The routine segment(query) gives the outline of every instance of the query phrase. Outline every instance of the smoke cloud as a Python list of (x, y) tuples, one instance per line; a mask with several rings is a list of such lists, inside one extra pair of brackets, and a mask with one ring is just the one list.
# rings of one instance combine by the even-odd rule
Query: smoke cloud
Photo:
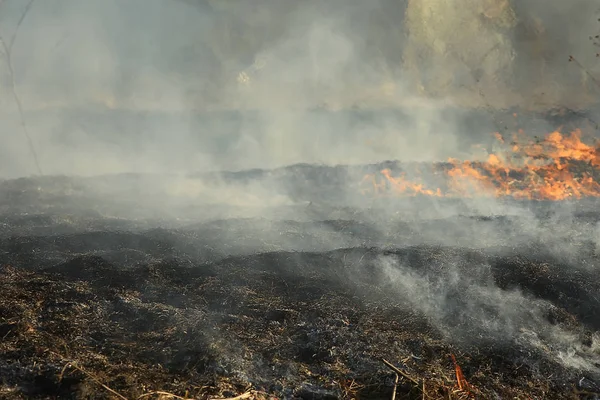
[[(410, 266), (410, 261), (391, 256), (380, 257), (377, 263), (386, 283), (396, 289), (399, 300), (408, 302), (416, 309), (428, 316), (441, 331), (445, 335), (455, 342), (470, 345), (477, 343), (490, 346), (510, 346), (518, 352), (521, 346), (539, 351), (571, 368), (596, 373), (600, 372), (600, 357), (597, 351), (599, 338), (596, 334), (587, 340), (592, 343), (583, 344), (584, 339), (580, 332), (569, 331), (560, 325), (550, 323), (548, 316), (557, 310), (551, 302), (532, 297), (516, 289), (502, 289), (493, 281), (490, 265), (482, 264), (464, 259), (436, 260), (427, 269), (435, 269), (437, 274), (425, 274)], [(523, 362), (527, 362), (527, 357), (523, 357)]]
[[(388, 0), (315, 2), (311, 1), (245, 2), (133, 0), (128, 2), (59, 0), (35, 1), (18, 27), (27, 0), (6, 0), (1, 4), (0, 33), (6, 41), (17, 30), (11, 56), (17, 93), (21, 98), (29, 127), (44, 173), (93, 175), (118, 172), (195, 171), (279, 166), (301, 162), (336, 164), (372, 162), (387, 159), (439, 161), (451, 156), (470, 156), (465, 140), (484, 142), (495, 127), (489, 115), (478, 121), (466, 121), (457, 110), (463, 106), (485, 109), (501, 95), (482, 93), (476, 82), (466, 78), (467, 97), (432, 97), (415, 89), (414, 78), (407, 71), (407, 43), (421, 40), (418, 32), (408, 32), (404, 23), (409, 3)], [(535, 1), (514, 5), (518, 24), (505, 33), (513, 39), (516, 65), (512, 83), (524, 91), (499, 103), (551, 107), (557, 96), (567, 105), (571, 100), (568, 93), (582, 93), (580, 80), (587, 80), (588, 97), (597, 95), (590, 77), (599, 72), (593, 37), (598, 33), (597, 7), (592, 0), (579, 0), (577, 4)], [(24, 176), (35, 172), (26, 140), (21, 135), (5, 56), (1, 65), (2, 151), (0, 168), (4, 177)], [(448, 66), (434, 64), (427, 74), (441, 75)], [(531, 82), (543, 68), (546, 74), (543, 82)], [(453, 25), (463, 16), (457, 14), (443, 23)], [(567, 61), (572, 54), (580, 66)]]
[[(298, 163), (337, 165), (374, 163), (388, 160), (441, 162), (451, 157), (476, 159), (484, 156), (470, 146), (488, 143), (491, 133), (509, 124), (496, 116), (497, 109), (521, 108), (528, 111), (546, 111), (560, 105), (586, 111), (598, 120), (600, 65), (597, 59), (600, 10), (596, 0), (505, 2), (514, 9), (514, 19), (494, 29), (495, 8), (463, 14), (471, 0), (437, 24), (424, 16), (412, 20), (412, 32), (405, 23), (406, 15), (418, 16), (417, 0), (251, 1), (189, 0), (36, 0), (20, 23), (27, 0), (0, 0), (0, 34), (7, 43), (16, 31), (10, 55), (0, 54), (0, 178), (26, 177), (36, 173), (30, 148), (21, 128), (12, 86), (13, 82), (44, 174), (93, 176), (123, 173), (160, 173), (160, 177), (141, 178), (133, 188), (130, 181), (94, 179), (81, 184), (104, 202), (115, 199), (149, 208), (155, 215), (175, 217), (168, 212), (178, 205), (181, 218), (198, 202), (262, 209), (234, 216), (262, 216), (294, 203), (288, 185), (274, 178), (263, 184), (233, 184), (217, 177), (211, 184), (182, 175), (257, 168), (271, 169)], [(459, 332), (447, 321), (473, 318), (486, 334), (553, 348), (552, 354), (566, 364), (597, 372), (598, 339), (594, 337), (593, 352), (570, 333), (546, 322), (551, 303), (533, 300), (517, 290), (504, 291), (492, 283), (485, 265), (475, 265), (468, 280), (457, 264), (462, 260), (448, 260), (443, 276), (419, 275), (398, 260), (384, 259), (379, 261), (386, 280), (451, 336)], [(519, 221), (517, 236), (502, 240), (495, 227), (472, 226), (460, 219), (447, 234), (409, 220), (412, 232), (397, 243), (511, 247), (526, 239), (545, 245), (554, 256), (577, 257), (579, 249), (566, 239), (575, 231), (588, 237), (597, 248), (600, 229), (595, 223), (577, 231), (570, 206), (554, 210), (555, 218), (543, 221), (529, 210), (488, 199), (464, 201), (455, 206), (433, 200), (426, 206), (398, 207), (365, 219), (377, 225), (374, 242), (386, 243), (396, 227), (393, 223), (411, 213), (414, 219), (433, 221), (463, 214), (510, 215)], [(458, 29), (467, 16), (491, 45), (489, 49), (473, 50), (472, 42), (441, 41), (442, 33)], [(354, 246), (361, 243), (324, 226), (310, 232), (324, 248)], [(511, 74), (499, 78), (472, 64), (488, 53), (511, 64)], [(297, 246), (298, 238), (284, 239), (274, 227), (253, 233), (268, 242), (279, 240), (287, 247)], [(542, 120), (536, 125), (542, 134), (557, 128), (551, 121)], [(343, 199), (350, 203), (364, 202), (357, 191)], [(444, 0), (419, 0), (435, 10)], [(428, 64), (421, 74), (409, 68), (420, 63)], [(312, 212), (308, 208), (292, 217), (298, 220)], [(113, 206), (112, 215), (123, 213), (123, 204)], [(355, 184), (361, 177), (348, 174), (349, 183)], [(470, 298), (454, 296), (468, 290)]]

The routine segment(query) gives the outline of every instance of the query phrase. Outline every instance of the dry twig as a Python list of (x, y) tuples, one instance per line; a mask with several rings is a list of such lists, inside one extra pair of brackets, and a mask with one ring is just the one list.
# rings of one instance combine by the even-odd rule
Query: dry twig
[(212, 399), (213, 400), (242, 400), (250, 398), (252, 396), (252, 392), (249, 391), (235, 397), (230, 398)]
[(417, 386), (420, 386), (418, 381), (417, 380), (413, 378), (405, 372), (399, 369), (392, 364), (388, 361), (382, 358), (382, 362), (398, 375), (400, 375), (411, 382)]
[[(68, 362), (63, 368), (59, 376), (59, 380), (63, 380), (62, 379), (65, 373), (68, 368), (72, 368), (77, 370), (81, 372), (87, 376), (87, 377), (106, 390), (116, 396), (122, 400), (128, 400), (126, 397), (116, 391), (100, 381), (97, 377), (92, 374), (81, 367), (77, 366), (74, 362)], [(166, 396), (180, 400), (193, 400), (195, 399), (180, 396), (164, 391), (153, 391), (141, 395), (136, 399), (140, 399), (156, 395)], [(239, 396), (234, 400), (239, 400), (248, 398)], [(226, 399), (228, 400), (232, 400), (234, 399)]]
[(396, 396), (397, 388), (399, 381), (399, 375), (397, 372), (395, 375), (395, 378), (393, 390), (391, 400), (395, 400)]
[(61, 373), (61, 378), (64, 373), (65, 370), (69, 367), (73, 368), (81, 372), (87, 376), (90, 379), (114, 395), (123, 400), (128, 400), (127, 398), (103, 383), (97, 378), (92, 374), (88, 372), (74, 363), (73, 362), (69, 362), (63, 369)]
[(168, 392), (162, 391), (152, 391), (154, 392), (149, 392), (141, 395), (136, 399), (140, 399), (156, 395), (167, 396), (180, 400), (193, 400), (195, 399), (184, 397), (182, 397)]
[(600, 86), (600, 81), (585, 68), (574, 56), (570, 55), (569, 58), (569, 62), (573, 62), (579, 67), (581, 71), (587, 75), (599, 88)]

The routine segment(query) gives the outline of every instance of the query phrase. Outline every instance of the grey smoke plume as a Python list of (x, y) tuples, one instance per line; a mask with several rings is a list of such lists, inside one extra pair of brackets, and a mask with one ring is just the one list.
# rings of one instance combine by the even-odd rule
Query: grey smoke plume
[[(161, 179), (153, 177), (131, 189), (131, 181), (90, 184), (108, 201), (123, 195), (136, 209), (146, 207), (167, 216), (176, 198), (197, 207), (199, 202), (261, 208), (250, 216), (265, 216), (268, 209), (293, 203), (274, 186), (212, 185), (176, 176), (180, 173), (228, 169), (271, 168), (294, 163), (352, 164), (397, 159), (404, 161), (438, 161), (453, 157), (474, 157), (467, 138), (484, 143), (495, 128), (483, 119), (465, 123), (464, 110), (481, 110), (484, 114), (498, 106), (545, 110), (560, 105), (583, 109), (598, 101), (598, 89), (593, 77), (600, 77), (597, 36), (600, 32), (597, 0), (534, 0), (512, 3), (515, 19), (494, 29), (495, 5), (479, 10), (466, 7), (475, 0), (336, 0), (330, 1), (300, 0), (43, 0), (35, 1), (22, 23), (12, 49), (16, 85), (41, 166), (46, 174), (91, 175), (130, 172), (156, 172), (174, 174)], [(391, 283), (448, 334), (456, 333), (447, 324), (457, 290), (473, 297), (460, 299), (465, 312), (457, 318), (471, 317), (487, 335), (524, 341), (531, 346), (554, 346), (550, 354), (577, 368), (596, 370), (598, 339), (586, 348), (571, 333), (549, 324), (543, 315), (552, 307), (547, 301), (534, 301), (519, 291), (502, 291), (490, 281), (485, 265), (473, 265), (473, 274), (466, 281), (451, 260), (443, 277), (418, 275), (397, 260), (382, 259), (380, 266)], [(36, 172), (27, 143), (21, 133), (5, 56), (0, 61), (0, 178), (27, 176)], [(489, 200), (462, 203), (474, 214), (513, 214), (521, 220), (521, 236), (507, 239), (503, 244), (516, 245), (519, 239), (536, 239), (561, 255), (576, 255), (577, 249), (567, 240), (572, 230), (562, 218), (558, 227), (551, 221), (542, 223), (530, 213)], [(485, 246), (499, 236), (495, 229), (457, 223), (449, 233), (429, 231), (409, 221), (421, 243)], [(11, 37), (27, 4), (27, 0), (0, 0), (0, 36)], [(323, 248), (354, 246), (357, 242), (325, 227), (309, 232), (320, 239)], [(443, 218), (461, 213), (461, 209), (432, 201), (431, 209), (415, 208), (417, 217)], [(444, 3), (460, 4), (440, 19), (419, 17), (418, 2), (440, 12)], [(479, 69), (476, 63), (489, 52), (511, 65), (510, 73), (500, 76), (493, 62)], [(265, 228), (260, 239), (281, 241), (288, 247), (298, 246), (298, 238), (283, 240), (279, 231)], [(474, 30), (461, 41), (451, 41), (448, 33), (462, 29), (466, 18)], [(596, 224), (583, 230), (598, 245), (598, 229)], [(384, 242), (395, 226), (378, 226)], [(406, 14), (414, 17), (408, 30)], [(481, 39), (481, 49), (470, 41)]]
[(465, 343), (474, 343), (487, 340), (490, 345), (505, 345), (509, 343), (517, 347), (534, 348), (568, 367), (583, 371), (600, 372), (599, 336), (596, 332), (591, 339), (591, 344), (584, 345), (581, 336), (549, 321), (547, 315), (553, 311), (554, 307), (550, 302), (534, 298), (515, 289), (500, 289), (491, 278), (490, 265), (480, 265), (460, 259), (434, 261), (442, 267), (438, 274), (423, 274), (411, 269), (408, 261), (386, 256), (379, 260), (378, 265), (388, 286), (394, 286), (400, 300), (408, 302), (416, 309), (426, 314), (442, 332), (453, 341)]
[[(453, 113), (439, 111), (446, 108), (487, 107), (492, 103), (544, 108), (560, 102), (580, 106), (580, 99), (598, 96), (590, 77), (598, 74), (597, 48), (589, 38), (598, 34), (597, 7), (593, 0), (514, 3), (517, 24), (505, 34), (514, 41), (515, 67), (509, 83), (521, 90), (514, 96), (482, 90), (472, 78), (481, 72), (469, 70), (459, 84), (466, 95), (435, 100), (414, 88), (414, 79), (406, 72), (407, 44), (420, 32), (408, 32), (405, 23), (406, 8), (416, 3), (385, 0), (369, 1), (292, 1), (224, 2), (205, 0), (165, 1), (46, 0), (34, 2), (20, 28), (13, 48), (16, 81), (36, 148), (46, 172), (90, 175), (126, 171), (175, 171), (269, 167), (298, 162), (357, 163), (391, 159), (443, 160), (449, 156), (469, 156), (461, 140), (467, 135), (483, 138), (494, 128), (485, 124), (465, 127)], [(0, 102), (2, 111), (0, 168), (4, 177), (28, 175), (35, 172), (27, 146), (19, 130), (5, 62), (0, 65)], [(27, 0), (4, 0), (0, 14), (0, 32), (4, 37), (12, 35)], [(442, 22), (459, 30), (463, 14), (458, 12)], [(448, 62), (428, 69), (429, 76), (448, 72)], [(404, 109), (410, 118), (398, 117), (398, 109)], [(578, 65), (567, 62), (570, 54), (576, 58)], [(438, 8), (437, 0), (426, 0)], [(581, 94), (583, 84), (589, 94)]]

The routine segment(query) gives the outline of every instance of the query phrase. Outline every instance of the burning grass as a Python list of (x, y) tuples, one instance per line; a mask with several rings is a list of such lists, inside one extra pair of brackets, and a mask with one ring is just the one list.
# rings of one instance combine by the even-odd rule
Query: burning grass
[(481, 196), (544, 200), (562, 200), (570, 198), (600, 197), (600, 147), (585, 144), (581, 139), (581, 132), (576, 130), (566, 137), (558, 131), (548, 134), (545, 139), (532, 142), (515, 134), (510, 144), (500, 134), (496, 134), (497, 142), (504, 146), (492, 154), (484, 161), (462, 161), (451, 158), (448, 163), (435, 165), (424, 174), (422, 170), (395, 173), (388, 168), (381, 170), (380, 174), (369, 174), (364, 177), (362, 190), (363, 194), (382, 194), (400, 196), (411, 196), (420, 195), (444, 197), (468, 197)]
[[(323, 399), (407, 399), (512, 398), (591, 399), (600, 397), (600, 282), (598, 278), (598, 203), (531, 202), (520, 198), (518, 215), (474, 215), (467, 202), (443, 197), (433, 208), (421, 201), (408, 211), (400, 199), (398, 210), (337, 206), (318, 201), (283, 209), (269, 208), (269, 217), (182, 221), (102, 216), (109, 212), (132, 213), (130, 197), (122, 208), (108, 196), (94, 198), (93, 180), (45, 177), (38, 180), (4, 181), (0, 206), (0, 303), (0, 397), (11, 399), (40, 398), (106, 398), (265, 399), (278, 398)], [(252, 174), (276, 182), (287, 182), (299, 200), (314, 200), (321, 191), (337, 191), (351, 176), (344, 168), (303, 165)], [(565, 138), (554, 135), (541, 144), (549, 155), (565, 141), (559, 161), (571, 175), (588, 173), (596, 180), (595, 153), (576, 146), (577, 136)], [(556, 170), (557, 162), (534, 161), (539, 148), (531, 145), (523, 162), (505, 174), (530, 191), (522, 175), (534, 167), (538, 177)], [(453, 170), (467, 171), (463, 163), (414, 166), (431, 183), (435, 177), (448, 180)], [(496, 182), (487, 169), (504, 165), (488, 161), (468, 164), (480, 170), (485, 182)], [(427, 217), (430, 208), (454, 213)], [(388, 163), (387, 190), (396, 165)], [(189, 204), (175, 210), (189, 216)], [(443, 196), (454, 186), (438, 186)], [(249, 177), (232, 174), (232, 183)], [(127, 187), (127, 177), (118, 177), (121, 187)]]

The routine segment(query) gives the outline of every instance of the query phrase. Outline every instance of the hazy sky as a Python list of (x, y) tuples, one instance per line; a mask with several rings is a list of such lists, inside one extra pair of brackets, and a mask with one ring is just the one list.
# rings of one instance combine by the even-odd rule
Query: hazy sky
[[(198, 8), (176, 1), (136, 0), (121, 1), (115, 0), (45, 0), (35, 1), (19, 30), (12, 56), (18, 85), (26, 104), (35, 104), (39, 98), (43, 102), (110, 101), (113, 97), (128, 96), (152, 100), (168, 99), (171, 91), (182, 92), (185, 81), (202, 76), (210, 57), (203, 51), (201, 44), (212, 24), (209, 15)], [(10, 37), (25, 4), (26, 0), (6, 0), (0, 12), (0, 31), (4, 37)]]
[[(185, 0), (36, 0), (19, 29), (12, 53), (17, 83), (27, 108), (48, 104), (73, 104), (102, 102), (109, 105), (171, 108), (268, 103), (272, 105), (289, 102), (312, 103), (376, 102), (393, 94), (404, 99), (408, 96), (398, 94), (404, 83), (400, 70), (406, 34), (402, 24), (406, 0), (288, 1), (261, 0), (247, 1)], [(549, 64), (566, 64), (566, 58), (572, 52), (590, 70), (600, 69), (594, 61), (595, 49), (588, 37), (600, 33), (594, 12), (598, 7), (593, 0), (552, 1), (529, 0), (515, 4), (523, 22), (534, 16), (540, 18), (552, 46)], [(8, 41), (29, 0), (4, 0), (0, 6), (0, 33)], [(3, 82), (0, 102), (11, 102), (6, 65), (0, 65)], [(527, 54), (522, 54), (519, 63), (529, 63)], [(528, 36), (518, 29), (519, 41)]]
[[(401, 69), (407, 35), (403, 23), (406, 0), (35, 0), (19, 29), (11, 53), (18, 93), (22, 101), (31, 134), (45, 172), (91, 174), (126, 171), (233, 169), (283, 165), (298, 162), (346, 163), (373, 162), (387, 159), (442, 160), (470, 151), (459, 140), (465, 136), (487, 138), (491, 134), (489, 125), (463, 127), (458, 117), (440, 112), (438, 103), (420, 96), (410, 88), (415, 82)], [(523, 82), (529, 79), (523, 72), (535, 60), (529, 51), (536, 43), (535, 17), (539, 16), (544, 32), (545, 67), (549, 75), (533, 100), (545, 100), (556, 85), (572, 88), (574, 94), (557, 98), (562, 101), (584, 98), (580, 85), (582, 69), (567, 60), (572, 53), (592, 75), (600, 76), (600, 60), (592, 37), (600, 32), (597, 0), (530, 0), (515, 3), (522, 27), (509, 33), (521, 44), (515, 75)], [(20, 127), (5, 57), (0, 57), (0, 176), (18, 176), (33, 173), (30, 150)], [(348, 112), (329, 116), (301, 114), (303, 110), (326, 105), (330, 109), (409, 107), (410, 120), (400, 120), (389, 113), (366, 118)], [(8, 43), (29, 0), (0, 0), (0, 35)], [(252, 109), (260, 111), (251, 117), (225, 114), (206, 115), (198, 119), (185, 110)], [(477, 86), (470, 89), (469, 106), (486, 107)], [(105, 110), (109, 107), (111, 114), (85, 114)], [(460, 27), (460, 19), (443, 21)], [(532, 77), (538, 74), (538, 67), (528, 69)], [(441, 62), (432, 71), (447, 68)], [(126, 114), (131, 109), (147, 114)], [(161, 115), (176, 110), (185, 114)], [(492, 94), (487, 100), (504, 100)]]

